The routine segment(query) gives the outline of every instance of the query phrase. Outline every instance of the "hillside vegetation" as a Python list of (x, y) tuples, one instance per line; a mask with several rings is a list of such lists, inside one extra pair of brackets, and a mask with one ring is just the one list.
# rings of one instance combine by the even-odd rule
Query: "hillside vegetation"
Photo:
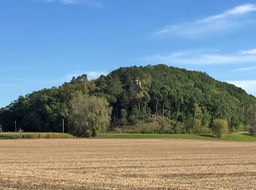
[(101, 76), (97, 79), (89, 82), (86, 75), (75, 77), (69, 82), (64, 83), (62, 86), (49, 89), (45, 89), (20, 97), (8, 106), (0, 110), (0, 122), (1, 128), (5, 131), (14, 131), (16, 122), (16, 129), (21, 127), (24, 131), (49, 132), (58, 132), (62, 131), (62, 121), (64, 118), (65, 124), (65, 131), (82, 136), (95, 136), (97, 132), (111, 131), (135, 133), (180, 133), (211, 134), (213, 131), (217, 136), (230, 131), (250, 130), (253, 135), (256, 131), (255, 129), (256, 117), (256, 98), (248, 94), (242, 89), (230, 84), (218, 81), (212, 78), (205, 73), (170, 67), (163, 65), (155, 65), (157, 66), (133, 67), (120, 68), (105, 76)]

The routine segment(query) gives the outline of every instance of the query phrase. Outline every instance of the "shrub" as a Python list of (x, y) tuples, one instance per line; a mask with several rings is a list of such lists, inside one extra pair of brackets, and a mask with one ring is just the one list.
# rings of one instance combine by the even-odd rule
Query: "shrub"
[(88, 137), (87, 138), (93, 137), (93, 134), (92, 130), (88, 129), (86, 129), (85, 132), (84, 137)]
[(194, 126), (192, 130), (192, 133), (195, 134), (201, 135), (212, 134), (212, 130), (209, 128), (205, 126), (201, 126), (201, 127)]
[(177, 122), (175, 126), (175, 133), (178, 134), (185, 134), (186, 133), (186, 129), (184, 125), (180, 122)]
[(227, 134), (229, 132), (229, 128), (228, 123), (226, 119), (214, 119), (213, 122), (212, 129), (216, 136), (220, 138), (223, 134)]

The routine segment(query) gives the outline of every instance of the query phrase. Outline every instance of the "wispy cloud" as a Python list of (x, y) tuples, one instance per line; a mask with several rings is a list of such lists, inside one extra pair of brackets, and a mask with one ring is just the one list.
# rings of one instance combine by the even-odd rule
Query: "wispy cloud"
[(61, 3), (67, 5), (82, 4), (92, 7), (101, 8), (103, 7), (103, 5), (100, 1), (96, 0), (43, 0), (50, 3)]
[(232, 70), (235, 72), (242, 72), (255, 71), (256, 70), (256, 66), (251, 66), (247, 67), (244, 67)]
[[(251, 65), (244, 67), (239, 68), (232, 70), (235, 72), (247, 72), (251, 71), (251, 72), (256, 70), (256, 65), (255, 67), (256, 60), (255, 60), (251, 62), (254, 64), (252, 65)], [(240, 55), (243, 56), (256, 57), (256, 48), (253, 49), (245, 50), (240, 51)]]
[(216, 32), (221, 32), (226, 31), (243, 26), (247, 21), (244, 16), (254, 12), (256, 12), (256, 4), (244, 4), (223, 12), (223, 13), (211, 16), (201, 19), (189, 22), (164, 27), (156, 32), (155, 33), (156, 36), (179, 36), (189, 38), (196, 38), (207, 35), (212, 34), (216, 34)]
[(238, 87), (240, 87), (244, 89), (247, 93), (254, 95), (256, 95), (256, 87), (255, 89), (256, 84), (256, 80), (240, 80), (236, 81), (227, 81), (228, 83), (233, 84)]
[(80, 2), (77, 0), (46, 0), (46, 2), (53, 2), (51, 3), (55, 2), (59, 2), (65, 4), (74, 4)]
[(88, 80), (92, 80), (97, 78), (102, 75), (106, 75), (108, 74), (107, 72), (99, 71), (90, 71), (88, 72), (82, 72), (69, 74), (67, 75), (67, 79), (70, 80), (74, 77), (80, 76), (84, 74), (86, 74), (88, 79)]
[(199, 50), (195, 51), (186, 51), (176, 52), (168, 54), (159, 54), (147, 57), (147, 60), (154, 63), (174, 64), (191, 65), (214, 65), (241, 64), (245, 64), (256, 63), (256, 54), (248, 53), (240, 53), (243, 51), (237, 52), (239, 53), (222, 54), (218, 52), (212, 51), (208, 51)]
[(240, 53), (243, 55), (256, 55), (256, 48), (248, 50), (242, 50)]

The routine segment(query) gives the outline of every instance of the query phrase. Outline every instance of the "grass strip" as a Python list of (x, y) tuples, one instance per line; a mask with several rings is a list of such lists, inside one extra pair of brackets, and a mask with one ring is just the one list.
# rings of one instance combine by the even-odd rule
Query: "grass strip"
[(4, 133), (0, 133), (0, 139), (50, 139), (67, 138), (73, 138), (73, 136), (69, 134), (63, 133), (36, 133), (28, 132), (23, 133), (7, 132), (2, 132)]
[(228, 134), (224, 135), (220, 138), (216, 138), (215, 136), (209, 135), (205, 135), (185, 134), (145, 134), (121, 133), (103, 133), (97, 135), (97, 138), (108, 139), (155, 139), (163, 138), (178, 139), (188, 139), (207, 140), (215, 140), (234, 141), (254, 142), (256, 142), (256, 138), (248, 135), (249, 134)]

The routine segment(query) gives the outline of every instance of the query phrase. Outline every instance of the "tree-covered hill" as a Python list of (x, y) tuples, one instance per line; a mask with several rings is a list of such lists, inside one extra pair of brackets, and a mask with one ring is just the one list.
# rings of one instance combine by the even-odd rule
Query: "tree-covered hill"
[(15, 120), (18, 128), (21, 128), (26, 131), (61, 131), (62, 120), (65, 119), (66, 127), (66, 131), (72, 131), (74, 123), (70, 119), (71, 112), (78, 111), (71, 107), (72, 99), (79, 93), (87, 97), (100, 97), (106, 99), (111, 109), (110, 125), (107, 130), (118, 130), (132, 132), (178, 133), (207, 133), (213, 130), (215, 121), (218, 120), (228, 124), (229, 130), (243, 130), (248, 126), (254, 125), (256, 109), (256, 98), (248, 94), (242, 89), (230, 84), (218, 81), (210, 77), (205, 73), (170, 67), (163, 65), (154, 65), (156, 66), (132, 67), (119, 68), (106, 76), (101, 76), (97, 79), (89, 82), (86, 75), (77, 77), (57, 88), (45, 89), (29, 94), (24, 97), (20, 97), (8, 106), (0, 110), (0, 124), (5, 131), (13, 131), (15, 127)]

